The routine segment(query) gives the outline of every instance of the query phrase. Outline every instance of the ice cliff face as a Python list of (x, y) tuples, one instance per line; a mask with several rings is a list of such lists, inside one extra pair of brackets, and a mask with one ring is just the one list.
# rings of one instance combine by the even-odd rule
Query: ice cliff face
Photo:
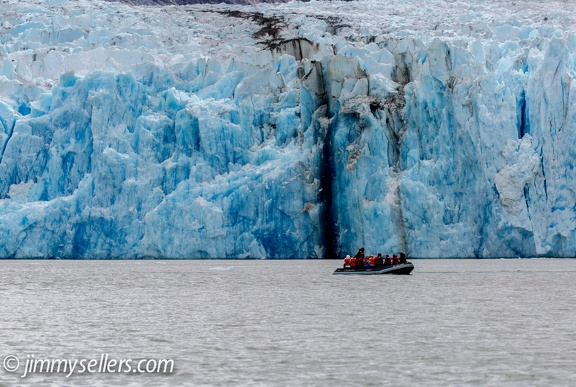
[(0, 257), (225, 257), (288, 258), (342, 256), (364, 246), (369, 253), (406, 251), (413, 257), (576, 256), (576, 178), (574, 169), (576, 150), (576, 39), (573, 16), (563, 12), (563, 2), (549, 2), (543, 12), (538, 1), (490, 4), (479, 0), (449, 2), (407, 0), (402, 6), (377, 2), (291, 3), (277, 5), (140, 7), (108, 2), (7, 0), (1, 3), (0, 50)]

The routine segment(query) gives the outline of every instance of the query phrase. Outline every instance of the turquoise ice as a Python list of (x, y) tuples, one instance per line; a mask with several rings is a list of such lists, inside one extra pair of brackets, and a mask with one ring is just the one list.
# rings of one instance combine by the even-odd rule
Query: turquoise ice
[(552, 2), (545, 15), (538, 4), (498, 5), (502, 7), (524, 7), (516, 18), (509, 16), (514, 9), (487, 9), (482, 1), (462, 1), (447, 11), (440, 2), (409, 1), (393, 15), (391, 6), (371, 1), (247, 6), (134, 7), (115, 3), (56, 0), (41, 3), (11, 0), (1, 3), (0, 96), (0, 257), (157, 258), (295, 258), (345, 256), (364, 246), (369, 253), (406, 251), (412, 257), (520, 257), (576, 255), (576, 82), (576, 38), (572, 16), (561, 13), (561, 2)]

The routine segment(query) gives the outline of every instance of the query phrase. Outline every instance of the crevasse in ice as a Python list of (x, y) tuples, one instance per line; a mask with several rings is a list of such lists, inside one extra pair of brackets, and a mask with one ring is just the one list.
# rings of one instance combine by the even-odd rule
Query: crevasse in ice
[(364, 246), (368, 252), (406, 252), (413, 257), (576, 256), (575, 192), (576, 118), (576, 41), (571, 16), (561, 12), (562, 2), (552, 2), (545, 12), (534, 2), (488, 5), (481, 1), (461, 1), (444, 7), (441, 2), (408, 1), (400, 8), (374, 1), (238, 6), (140, 7), (104, 2), (54, 0), (45, 2), (9, 0), (1, 3), (0, 94), (0, 257), (186, 258), (190, 257), (291, 258), (342, 256)]

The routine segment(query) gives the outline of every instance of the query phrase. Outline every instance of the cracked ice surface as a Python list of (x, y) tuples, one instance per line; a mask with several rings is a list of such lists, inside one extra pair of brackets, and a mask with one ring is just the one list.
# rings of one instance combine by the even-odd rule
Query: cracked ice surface
[(575, 256), (576, 252), (574, 151), (576, 139), (575, 83), (576, 61), (575, 17), (562, 1), (485, 2), (481, 1), (325, 2), (235, 5), (138, 6), (100, 1), (1, 1), (0, 5), (0, 227), (1, 257), (235, 257), (278, 258), (344, 255), (364, 245), (370, 253), (406, 251), (415, 257)]

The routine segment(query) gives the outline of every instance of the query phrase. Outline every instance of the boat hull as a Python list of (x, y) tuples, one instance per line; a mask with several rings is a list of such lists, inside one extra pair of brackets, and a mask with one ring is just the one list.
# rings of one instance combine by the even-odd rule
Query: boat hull
[(334, 271), (333, 274), (350, 275), (379, 275), (386, 274), (409, 275), (414, 268), (414, 265), (410, 262), (393, 265), (389, 265), (376, 268), (339, 268)]

